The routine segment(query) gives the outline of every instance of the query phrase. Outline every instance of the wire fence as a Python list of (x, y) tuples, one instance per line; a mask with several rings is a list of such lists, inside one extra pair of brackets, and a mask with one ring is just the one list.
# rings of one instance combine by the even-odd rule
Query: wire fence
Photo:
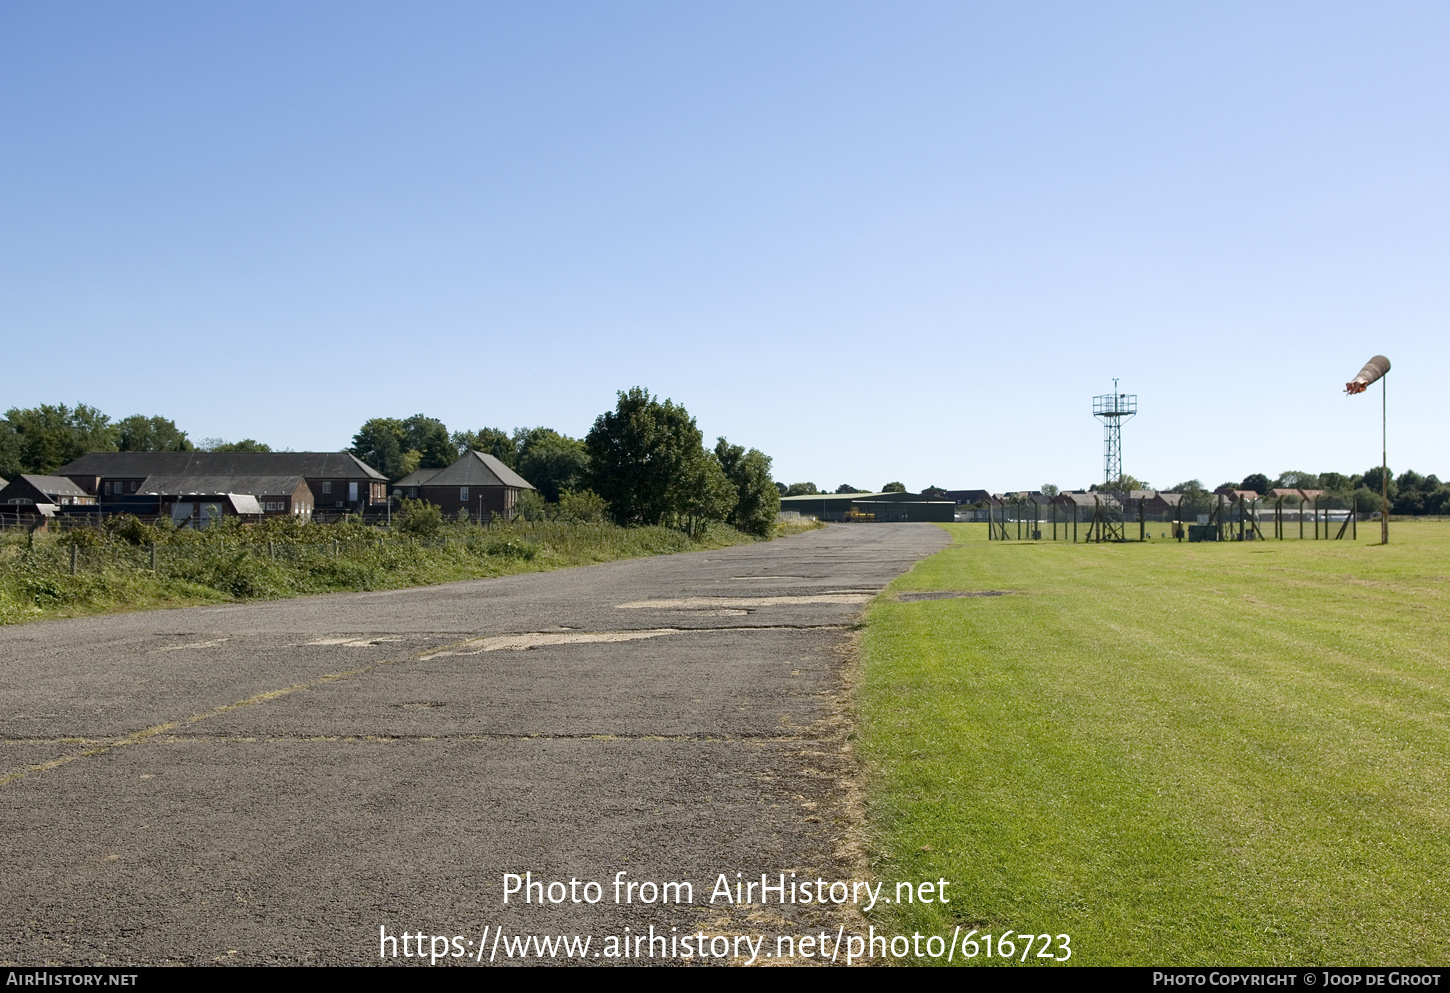
[(990, 540), (1089, 542), (1151, 540), (1153, 531), (1179, 541), (1337, 540), (1357, 538), (1357, 521), (1371, 518), (1347, 507), (1342, 499), (1330, 496), (1315, 502), (1288, 503), (1286, 499), (1229, 499), (1216, 493), (1207, 503), (1167, 506), (1154, 498), (1096, 499), (1090, 504), (1084, 501), (1040, 503), (1029, 498), (1007, 500), (997, 505), (972, 510), (973, 519), (988, 523)]

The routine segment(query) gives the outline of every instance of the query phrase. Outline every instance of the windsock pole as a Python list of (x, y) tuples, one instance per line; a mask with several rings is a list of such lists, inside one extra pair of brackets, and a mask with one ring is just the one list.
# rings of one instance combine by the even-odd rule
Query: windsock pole
[(1387, 460), (1387, 381), (1386, 376), (1391, 367), (1388, 358), (1382, 355), (1376, 355), (1363, 366), (1359, 374), (1345, 386), (1345, 392), (1352, 396), (1363, 392), (1376, 380), (1382, 380), (1382, 485), (1381, 544), (1388, 545), (1388, 483)]
[(1388, 525), (1388, 503), (1387, 486), (1388, 482), (1387, 463), (1387, 378), (1382, 378), (1382, 500), (1381, 531), (1382, 545), (1387, 545), (1389, 540)]

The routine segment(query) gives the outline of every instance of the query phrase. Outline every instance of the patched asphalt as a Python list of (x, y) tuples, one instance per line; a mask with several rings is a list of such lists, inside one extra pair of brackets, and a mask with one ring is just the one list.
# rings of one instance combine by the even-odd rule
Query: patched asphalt
[[(818, 931), (822, 915), (801, 906), (739, 908), (707, 898), (718, 876), (852, 879), (860, 870), (842, 844), (853, 825), (849, 781), (855, 772), (840, 722), (845, 642), (869, 597), (950, 539), (935, 525), (842, 525), (768, 543), (435, 587), (40, 623), (0, 629), (6, 705), (0, 719), (0, 901), (0, 961), (10, 964), (379, 964), (380, 932), (460, 936), (468, 953), (438, 963), (471, 964), (490, 935), (589, 934), (596, 942), (649, 928), (673, 934)], [(601, 883), (601, 901), (503, 905), (503, 874), (529, 871), (535, 879)], [(617, 873), (627, 881), (691, 882), (693, 904), (614, 903)]]

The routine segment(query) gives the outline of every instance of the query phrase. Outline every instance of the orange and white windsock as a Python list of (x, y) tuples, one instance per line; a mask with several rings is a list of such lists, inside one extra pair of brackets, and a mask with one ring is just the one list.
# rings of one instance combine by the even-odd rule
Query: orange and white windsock
[(1390, 370), (1390, 362), (1388, 358), (1382, 355), (1376, 355), (1365, 364), (1359, 373), (1353, 380), (1346, 384), (1345, 392), (1352, 395), (1364, 392), (1368, 386), (1380, 379)]

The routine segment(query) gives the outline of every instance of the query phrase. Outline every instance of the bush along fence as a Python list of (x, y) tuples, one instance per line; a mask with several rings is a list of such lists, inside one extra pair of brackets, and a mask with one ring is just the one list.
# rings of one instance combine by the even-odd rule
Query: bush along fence
[(119, 516), (96, 525), (44, 532), (13, 528), (0, 534), (0, 623), (71, 613), (141, 606), (275, 598), (314, 593), (391, 589), (736, 544), (757, 540), (721, 524), (713, 524), (694, 536), (666, 527), (623, 528), (612, 524), (557, 521), (516, 521), (479, 525), (427, 520), (412, 527), (377, 527), (353, 521), (321, 525), (278, 518), (251, 526), (228, 520), (207, 529), (172, 528), (168, 519), (154, 522)]

